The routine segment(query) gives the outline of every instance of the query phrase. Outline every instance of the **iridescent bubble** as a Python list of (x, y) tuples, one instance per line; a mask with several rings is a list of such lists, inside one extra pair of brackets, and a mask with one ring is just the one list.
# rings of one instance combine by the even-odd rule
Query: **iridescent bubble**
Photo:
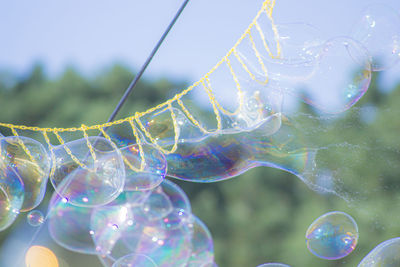
[(311, 105), (327, 113), (340, 113), (350, 108), (364, 95), (368, 88), (371, 80), (371, 64), (368, 52), (361, 43), (348, 37), (337, 37), (327, 41), (322, 47), (318, 60), (317, 68), (311, 76), (303, 81), (298, 82), (289, 86), (288, 92), (294, 89), (306, 103)]
[[(102, 137), (90, 137), (87, 139), (81, 139), (58, 146), (53, 149), (53, 155), (55, 164), (54, 168), (54, 172), (51, 177), (51, 181), (57, 193), (61, 196), (68, 199), (70, 204), (85, 207), (90, 207), (103, 205), (108, 203), (117, 198), (123, 189), (125, 180), (125, 166), (121, 154), (114, 144)], [(90, 145), (92, 149), (87, 146)]]
[(18, 215), (22, 206), (24, 199), (24, 185), (22, 180), (12, 167), (4, 165), (4, 161), (0, 159), (0, 231), (4, 230), (12, 224)]
[(112, 266), (113, 267), (132, 267), (136, 266), (145, 267), (157, 267), (156, 263), (149, 257), (143, 254), (139, 254), (133, 253), (128, 255), (127, 255), (117, 260)]
[(214, 259), (214, 251), (213, 242), (211, 234), (206, 226), (200, 219), (193, 215), (193, 221), (190, 226), (193, 232), (192, 241), (192, 252), (186, 267), (204, 266), (206, 264), (213, 263)]
[(69, 250), (86, 254), (96, 254), (96, 248), (92, 236), (92, 231), (90, 222), (93, 209), (86, 207), (79, 207), (68, 202), (65, 198), (61, 198), (55, 191), (49, 205), (48, 217), (47, 218), (49, 232), (54, 241), (61, 246)]
[(53, 251), (45, 247), (41, 246), (31, 246), (26, 253), (25, 258), (25, 262), (26, 266), (33, 267), (58, 267), (59, 263), (57, 258)]
[(373, 249), (360, 263), (357, 267), (381, 267), (400, 266), (400, 236), (383, 242)]
[(379, 4), (374, 4), (365, 9), (360, 21), (353, 27), (352, 33), (352, 37), (362, 43), (368, 50), (372, 58), (372, 71), (378, 71), (385, 70), (390, 68), (400, 60), (400, 16), (393, 8)]
[(149, 190), (154, 188), (162, 182), (166, 174), (167, 163), (163, 154), (159, 150), (152, 146), (147, 144), (142, 144), (141, 147), (143, 151), (143, 158), (139, 146), (136, 144), (126, 147), (125, 147), (120, 150), (124, 159), (126, 176), (124, 190)]
[(173, 209), (172, 204), (169, 199), (169, 196), (164, 193), (161, 187), (159, 187), (154, 190), (149, 196), (143, 204), (142, 209), (145, 214), (146, 217), (150, 220), (159, 220), (168, 215), (172, 210)]
[(36, 227), (42, 225), (44, 221), (44, 217), (41, 211), (37, 210), (31, 210), (27, 215), (27, 221), (29, 225)]
[(343, 258), (352, 252), (356, 247), (358, 239), (358, 228), (356, 223), (352, 217), (343, 212), (333, 211), (335, 212), (330, 212), (323, 215), (318, 218), (311, 224), (306, 233), (306, 240), (307, 246), (311, 253), (312, 253), (318, 257), (331, 260)]
[(279, 263), (266, 263), (264, 264), (259, 265), (256, 267), (290, 267), (290, 266), (285, 264)]
[(14, 169), (23, 182), (25, 195), (23, 205), (22, 203), (21, 211), (28, 211), (33, 209), (40, 204), (44, 197), (50, 169), (50, 161), (47, 152), (42, 144), (30, 138), (17, 136), (7, 137), (0, 139), (0, 156), (3, 160), (3, 164)]
[[(148, 205), (149, 210), (144, 211), (141, 205), (130, 205), (129, 200), (124, 203), (124, 200), (116, 201), (118, 205), (111, 208), (112, 203), (108, 204), (107, 206), (96, 208), (99, 212), (97, 216), (93, 215), (91, 224), (95, 233), (94, 238), (97, 247), (99, 247), (99, 257), (106, 266), (110, 266), (112, 259), (118, 259), (132, 253), (148, 255), (158, 266), (185, 266), (191, 252), (191, 241), (192, 233), (188, 218), (190, 213), (190, 204), (187, 199), (182, 190), (170, 181), (164, 180), (160, 186), (154, 189), (152, 193), (158, 194), (163, 193), (162, 199), (168, 199), (172, 208), (169, 212), (165, 212), (163, 217), (157, 216), (153, 216), (152, 208), (159, 209), (158, 205)], [(105, 226), (116, 222), (119, 228), (106, 227), (104, 231)], [(99, 228), (103, 228), (103, 230), (95, 230), (94, 224)], [(143, 205), (147, 202), (144, 200)]]
[(200, 142), (180, 143), (176, 152), (166, 155), (168, 166), (168, 175), (172, 177), (188, 181), (201, 182), (215, 182), (231, 178), (245, 172), (247, 170), (259, 166), (265, 166), (277, 168), (285, 170), (296, 175), (309, 184), (313, 181), (307, 181), (303, 174), (304, 172), (313, 167), (313, 151), (306, 148), (302, 142), (301, 135), (285, 117), (281, 126), (277, 132), (270, 136), (265, 136), (261, 135), (255, 130), (251, 132), (243, 133), (219, 135), (212, 135), (204, 139)]

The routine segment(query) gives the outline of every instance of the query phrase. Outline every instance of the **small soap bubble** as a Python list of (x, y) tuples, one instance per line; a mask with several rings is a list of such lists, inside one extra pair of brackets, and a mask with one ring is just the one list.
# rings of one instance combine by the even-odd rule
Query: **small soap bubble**
[(306, 240), (307, 246), (311, 253), (320, 258), (332, 260), (343, 258), (352, 252), (356, 247), (358, 239), (358, 228), (356, 223), (351, 216), (343, 212), (333, 211), (335, 212), (330, 212), (323, 215), (318, 218), (311, 224), (306, 233)]
[(42, 225), (44, 221), (44, 217), (41, 211), (37, 210), (31, 210), (27, 215), (27, 220), (29, 225), (36, 227)]
[(353, 28), (352, 33), (353, 38), (361, 42), (368, 50), (372, 59), (372, 71), (379, 71), (388, 69), (395, 65), (400, 59), (400, 17), (398, 13), (396, 13), (394, 9), (381, 4), (374, 4), (365, 9), (363, 14), (359, 21)]
[(369, 267), (392, 266), (400, 266), (400, 236), (386, 241), (380, 244), (371, 251), (360, 263), (357, 267)]

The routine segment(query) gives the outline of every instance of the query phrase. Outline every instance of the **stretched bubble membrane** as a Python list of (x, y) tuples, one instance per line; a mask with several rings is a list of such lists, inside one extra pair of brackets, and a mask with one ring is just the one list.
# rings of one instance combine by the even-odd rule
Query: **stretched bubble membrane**
[(211, 234), (205, 224), (197, 217), (193, 215), (193, 221), (191, 224), (193, 234), (192, 239), (192, 252), (188, 262), (186, 266), (189, 267), (204, 266), (208, 264), (212, 264), (214, 261), (214, 251), (213, 242)]
[(47, 151), (44, 148), (42, 144), (33, 139), (21, 136), (15, 136), (11, 137), (5, 137), (0, 140), (0, 157), (2, 158), (3, 164), (12, 168), (13, 168), (23, 182), (24, 190), (24, 201), (21, 208), (21, 211), (28, 211), (33, 209), (40, 204), (44, 197), (50, 169), (50, 162)]
[(145, 267), (157, 267), (156, 263), (149, 257), (143, 254), (137, 254), (133, 253), (128, 255), (127, 255), (117, 260), (112, 266), (113, 267), (132, 267), (136, 266)]
[[(190, 227), (191, 209), (187, 197), (181, 189), (170, 181), (164, 180), (159, 187), (155, 188), (152, 193), (158, 194), (162, 191), (170, 201), (172, 208), (169, 212), (163, 212), (164, 216), (153, 216), (152, 208), (159, 209), (158, 203), (148, 202), (148, 212), (144, 211), (142, 206), (148, 201), (144, 198), (140, 205), (131, 205), (128, 199), (122, 199), (118, 198), (114, 207), (113, 202), (105, 206), (96, 208), (96, 212), (92, 214), (91, 227), (94, 233), (93, 237), (96, 244), (99, 257), (105, 266), (112, 266), (116, 260), (133, 253), (138, 254), (143, 254), (149, 257), (159, 266), (185, 266), (191, 254), (192, 227)], [(139, 191), (127, 192), (128, 193), (145, 193)]]
[[(306, 148), (302, 142), (300, 133), (298, 133), (289, 120), (283, 117), (282, 126), (275, 134), (268, 136), (259, 135), (256, 128), (253, 132), (221, 135), (213, 135), (208, 137), (200, 142), (182, 143), (178, 147), (177, 151), (166, 156), (168, 164), (168, 175), (172, 177), (184, 180), (196, 182), (214, 182), (224, 180), (238, 175), (253, 167), (262, 166), (267, 166), (285, 170), (296, 175), (307, 183), (312, 183), (312, 181), (305, 181), (304, 172), (311, 171), (313, 164), (313, 151)], [(268, 124), (269, 120), (264, 123)]]
[(54, 164), (50, 180), (56, 191), (62, 197), (68, 199), (69, 204), (85, 207), (90, 207), (103, 205), (108, 203), (117, 198), (123, 189), (125, 181), (125, 166), (120, 152), (112, 142), (102, 137), (90, 137), (59, 145), (53, 149), (52, 154)]
[(400, 58), (400, 14), (390, 7), (380, 4), (374, 4), (365, 9), (358, 23), (356, 23), (352, 30), (352, 37), (362, 43), (368, 50), (372, 58), (372, 71), (378, 71), (387, 70), (399, 62)]
[(357, 267), (381, 267), (400, 266), (400, 236), (383, 242), (373, 249), (360, 263)]
[(137, 144), (134, 145), (128, 146), (120, 149), (122, 155), (124, 159), (126, 176), (124, 190), (149, 190), (154, 188), (162, 182), (166, 174), (167, 168), (167, 164), (164, 155), (157, 149), (153, 146), (146, 144), (141, 145), (142, 152)]
[(279, 263), (266, 263), (264, 264), (259, 265), (256, 267), (290, 267), (290, 266), (285, 264)]
[(22, 206), (24, 199), (24, 185), (22, 180), (19, 175), (15, 172), (14, 168), (5, 165), (3, 160), (1, 158), (0, 163), (0, 231), (4, 230), (12, 224), (18, 215)]
[(311, 253), (318, 257), (331, 260), (343, 258), (352, 252), (356, 247), (358, 239), (358, 228), (356, 223), (352, 217), (343, 212), (333, 211), (335, 212), (330, 212), (323, 215), (318, 218), (311, 224), (306, 232), (306, 239), (307, 247)]
[(34, 227), (36, 227), (42, 225), (44, 221), (44, 217), (41, 211), (37, 210), (31, 210), (27, 215), (27, 220), (28, 224)]

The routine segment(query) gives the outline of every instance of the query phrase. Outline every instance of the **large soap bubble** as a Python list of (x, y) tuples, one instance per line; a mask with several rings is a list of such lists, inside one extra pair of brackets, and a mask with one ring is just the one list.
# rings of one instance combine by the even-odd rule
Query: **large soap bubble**
[(282, 85), (288, 87), (289, 92), (294, 89), (294, 92), (299, 95), (305, 102), (327, 113), (340, 113), (350, 108), (364, 95), (368, 88), (371, 80), (371, 65), (368, 51), (357, 41), (348, 37), (337, 37), (329, 40), (322, 46), (318, 61), (317, 67), (312, 75), (306, 79), (292, 84)]
[(42, 144), (30, 138), (17, 136), (7, 137), (0, 139), (0, 153), (4, 164), (14, 169), (23, 182), (25, 195), (23, 205), (22, 203), (21, 211), (27, 211), (31, 210), (40, 204), (44, 197), (50, 169), (50, 163), (48, 155)]
[(126, 177), (124, 190), (149, 190), (154, 188), (162, 182), (166, 174), (167, 164), (164, 155), (157, 149), (153, 146), (146, 144), (141, 145), (142, 152), (141, 153), (140, 148), (137, 144), (125, 147), (120, 150), (124, 159)]
[(264, 264), (259, 265), (256, 267), (290, 267), (290, 266), (285, 264), (279, 263), (266, 263)]
[(93, 233), (91, 228), (90, 221), (92, 212), (92, 208), (83, 207), (79, 207), (68, 202), (67, 202), (66, 198), (62, 198), (55, 192), (50, 202), (48, 216), (47, 215), (48, 228), (50, 235), (57, 244), (69, 250), (86, 254), (96, 254), (96, 248), (92, 237)]
[(330, 259), (330, 260), (343, 258), (352, 252), (356, 247), (358, 239), (358, 228), (356, 223), (352, 217), (345, 213), (336, 211), (334, 212), (326, 213), (318, 218), (311, 224), (306, 233), (306, 240), (308, 249), (316, 256), (325, 259)]
[(193, 233), (192, 240), (192, 252), (186, 267), (190, 267), (203, 266), (214, 262), (214, 251), (213, 240), (211, 234), (205, 224), (197, 217), (193, 215), (193, 221), (191, 224)]
[(112, 266), (113, 267), (132, 267), (136, 266), (145, 267), (157, 267), (156, 263), (149, 257), (143, 254), (139, 254), (133, 253), (128, 255), (127, 255), (117, 260)]
[[(92, 216), (91, 224), (94, 232), (94, 238), (100, 259), (106, 266), (110, 266), (118, 259), (132, 253), (148, 255), (158, 266), (185, 266), (191, 254), (192, 227), (190, 227), (190, 205), (186, 196), (181, 189), (171, 182), (165, 180), (162, 184), (153, 190), (152, 194), (159, 194), (163, 191), (163, 197), (168, 198), (172, 209), (168, 211), (162, 209), (163, 217), (159, 216), (154, 216), (155, 212), (151, 209), (159, 210), (159, 201), (146, 201), (151, 195), (146, 198), (142, 198), (143, 202), (137, 203), (133, 205), (130, 204), (129, 198), (119, 198), (115, 201), (105, 206), (96, 208), (96, 212)], [(145, 194), (145, 192), (136, 191), (127, 193), (138, 193)], [(147, 206), (146, 210), (142, 209), (145, 204)]]
[(108, 140), (101, 137), (90, 137), (86, 139), (81, 139), (58, 146), (53, 149), (54, 165), (53, 175), (51, 177), (52, 184), (59, 195), (67, 199), (70, 204), (74, 205), (87, 207), (103, 205), (112, 201), (122, 192), (125, 180), (125, 167), (120, 151)]
[(360, 20), (353, 28), (352, 34), (353, 38), (361, 42), (368, 50), (372, 58), (372, 71), (379, 71), (388, 69), (400, 61), (400, 16), (394, 9), (384, 5), (378, 4), (374, 4), (365, 9), (363, 14)]
[(24, 187), (23, 182), (19, 175), (15, 171), (12, 167), (4, 165), (4, 161), (0, 160), (0, 231), (4, 230), (12, 224), (16, 218), (19, 213), (23, 203), (24, 199)]
[(400, 236), (386, 241), (380, 244), (371, 251), (360, 263), (357, 267), (373, 267), (400, 266)]

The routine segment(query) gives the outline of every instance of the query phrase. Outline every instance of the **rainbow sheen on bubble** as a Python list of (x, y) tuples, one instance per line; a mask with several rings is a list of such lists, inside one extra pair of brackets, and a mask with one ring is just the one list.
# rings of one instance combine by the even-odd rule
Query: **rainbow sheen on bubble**
[(9, 227), (15, 220), (19, 213), (23, 203), (24, 199), (24, 185), (22, 180), (16, 172), (14, 168), (4, 165), (4, 161), (0, 159), (0, 231), (1, 231)]
[[(102, 137), (90, 137), (77, 140), (55, 147), (52, 151), (52, 156), (54, 164), (50, 179), (57, 193), (61, 196), (67, 199), (70, 204), (85, 207), (90, 207), (103, 205), (108, 203), (115, 199), (122, 192), (125, 181), (125, 166), (120, 152), (112, 142)], [(78, 159), (81, 164), (77, 164)]]
[(40, 204), (44, 197), (50, 169), (50, 161), (47, 152), (41, 143), (33, 139), (21, 136), (15, 136), (13, 137), (5, 137), (0, 140), (0, 157), (2, 160), (3, 164), (9, 168), (13, 168), (23, 182), (24, 192), (24, 201), (21, 207), (21, 211), (28, 211), (33, 209)]
[(330, 212), (323, 215), (318, 218), (311, 224), (306, 232), (306, 241), (307, 247), (311, 253), (320, 258), (332, 260), (343, 258), (351, 253), (356, 247), (358, 240), (358, 228), (356, 223), (351, 216), (343, 212), (333, 211), (335, 212)]
[(400, 236), (383, 242), (373, 249), (360, 263), (357, 267), (383, 267), (400, 266)]
[(368, 50), (372, 59), (372, 71), (380, 71), (389, 69), (400, 61), (400, 15), (398, 11), (388, 6), (381, 4), (373, 4), (365, 9), (358, 23), (355, 24), (352, 31), (352, 37), (362, 43)]
[(136, 266), (147, 267), (157, 267), (156, 263), (149, 257), (143, 254), (139, 254), (133, 253), (128, 255), (127, 255), (117, 260), (112, 266), (113, 267), (132, 267)]
[[(268, 136), (262, 136), (257, 132), (258, 127), (253, 132), (210, 136), (200, 142), (186, 143), (181, 143), (176, 152), (166, 156), (168, 164), (168, 175), (179, 179), (196, 182), (214, 182), (224, 180), (238, 175), (246, 171), (251, 168), (259, 166), (267, 166), (282, 169), (292, 173), (304, 180), (305, 178), (302, 174), (313, 166), (313, 151), (307, 149), (301, 141), (301, 136), (289, 121), (285, 118), (280, 128), (275, 134)], [(271, 121), (265, 121), (267, 125)]]
[(44, 220), (44, 217), (42, 212), (38, 210), (31, 210), (27, 215), (27, 220), (28, 224), (34, 227), (37, 227), (43, 224)]

